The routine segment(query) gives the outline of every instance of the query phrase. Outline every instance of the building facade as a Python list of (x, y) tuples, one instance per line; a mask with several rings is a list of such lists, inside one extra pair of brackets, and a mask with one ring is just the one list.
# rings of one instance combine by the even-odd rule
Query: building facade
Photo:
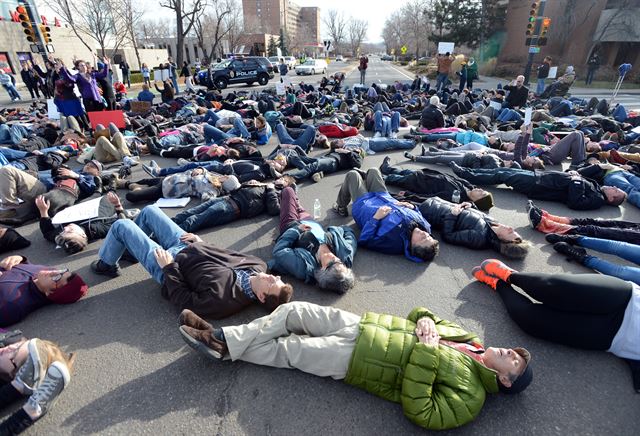
[[(592, 53), (597, 52), (601, 59), (601, 66), (596, 76), (605, 80), (613, 80), (617, 75), (617, 67), (622, 63), (630, 63), (635, 66), (630, 76), (637, 77), (640, 69), (636, 66), (640, 55), (640, 0), (554, 0), (546, 2), (543, 16), (551, 18), (547, 46), (541, 47), (540, 53), (535, 55), (534, 64), (541, 63), (543, 58), (548, 55), (554, 59), (553, 65), (559, 65), (561, 74), (568, 65), (574, 66), (579, 79), (585, 77), (587, 68), (586, 63)], [(504, 69), (504, 73), (517, 71), (523, 68), (528, 55), (525, 43), (527, 22), (532, 4), (532, 0), (511, 0), (508, 5), (506, 26), (507, 36), (497, 61)]]
[(254, 34), (261, 33), (279, 35), (281, 28), (290, 40), (301, 46), (319, 43), (321, 30), (320, 11), (319, 7), (302, 7), (290, 0), (242, 0), (245, 31)]

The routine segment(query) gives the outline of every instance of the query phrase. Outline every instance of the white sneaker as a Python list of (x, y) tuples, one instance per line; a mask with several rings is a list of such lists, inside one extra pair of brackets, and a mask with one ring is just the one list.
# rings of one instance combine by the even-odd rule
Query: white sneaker
[(383, 137), (382, 136), (381, 132), (375, 132), (374, 136), (372, 137), (377, 138)]
[(315, 173), (312, 176), (312, 180), (316, 183), (320, 182), (324, 175), (322, 171)]
[(390, 138), (395, 139), (399, 138), (398, 137), (398, 132), (392, 132), (390, 136)]
[(183, 166), (188, 164), (191, 163), (189, 160), (183, 158), (179, 158), (177, 161), (177, 165), (179, 166)]

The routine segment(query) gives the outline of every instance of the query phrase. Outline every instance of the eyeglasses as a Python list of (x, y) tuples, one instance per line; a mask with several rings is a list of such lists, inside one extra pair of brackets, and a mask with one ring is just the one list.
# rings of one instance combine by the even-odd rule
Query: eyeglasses
[(68, 268), (64, 268), (66, 269), (59, 270), (58, 273), (52, 276), (51, 277), (52, 281), (57, 284), (63, 277), (64, 274), (70, 271), (69, 270)]

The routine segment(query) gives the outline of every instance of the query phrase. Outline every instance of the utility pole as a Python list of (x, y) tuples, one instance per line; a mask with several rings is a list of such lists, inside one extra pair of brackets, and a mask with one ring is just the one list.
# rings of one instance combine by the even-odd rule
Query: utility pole
[(540, 50), (539, 45), (546, 45), (546, 36), (544, 39), (544, 44), (540, 35), (542, 27), (542, 22), (544, 19), (547, 27), (550, 20), (547, 18), (543, 17), (544, 10), (547, 0), (533, 1), (530, 11), (526, 34), (527, 38), (526, 43), (528, 47), (528, 58), (524, 73), (525, 81), (525, 85), (529, 85), (529, 79), (531, 72), (534, 57)]

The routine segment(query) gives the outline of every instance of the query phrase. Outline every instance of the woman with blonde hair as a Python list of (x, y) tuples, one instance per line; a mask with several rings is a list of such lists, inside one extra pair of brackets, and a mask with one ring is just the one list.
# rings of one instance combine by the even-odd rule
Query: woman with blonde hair
[(59, 346), (49, 341), (36, 338), (28, 340), (18, 330), (7, 332), (0, 329), (0, 407), (5, 407), (20, 400), (27, 399), (25, 404), (0, 424), (0, 434), (19, 434), (45, 415), (53, 406), (59, 395), (70, 382), (70, 374), (75, 361), (75, 353), (68, 354), (61, 350)]

